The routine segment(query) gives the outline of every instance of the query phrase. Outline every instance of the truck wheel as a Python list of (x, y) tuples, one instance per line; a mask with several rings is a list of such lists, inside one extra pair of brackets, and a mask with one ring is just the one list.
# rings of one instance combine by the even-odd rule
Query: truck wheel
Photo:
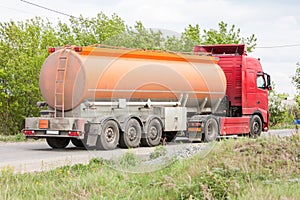
[(116, 122), (112, 120), (107, 120), (103, 125), (102, 131), (97, 140), (97, 145), (96, 143), (97, 148), (101, 149), (102, 150), (111, 150), (115, 149), (118, 143), (119, 139), (119, 130), (118, 126)]
[(70, 139), (68, 138), (46, 138), (46, 140), (49, 146), (53, 148), (54, 149), (62, 149), (69, 145)]
[(120, 135), (120, 137), (119, 146), (122, 148), (134, 148), (139, 146), (141, 139), (141, 127), (139, 123), (136, 119), (131, 119), (127, 122), (124, 133)]
[(147, 132), (144, 138), (141, 139), (142, 146), (156, 146), (160, 144), (162, 136), (162, 127), (160, 123), (157, 119), (154, 119), (150, 121), (147, 128)]
[(218, 123), (216, 119), (214, 118), (208, 118), (206, 122), (205, 121), (204, 130), (204, 142), (210, 142), (216, 140), (218, 136)]
[(84, 147), (83, 141), (79, 139), (72, 138), (71, 141), (74, 146), (79, 147)]
[(262, 131), (262, 123), (261, 119), (258, 115), (254, 115), (251, 119), (250, 124), (251, 128), (250, 126), (250, 137), (255, 138), (257, 138), (259, 135), (260, 137), (260, 135)]

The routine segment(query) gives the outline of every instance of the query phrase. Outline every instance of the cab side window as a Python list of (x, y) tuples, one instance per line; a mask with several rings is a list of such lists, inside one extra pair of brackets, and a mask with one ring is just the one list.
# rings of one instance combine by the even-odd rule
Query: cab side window
[(257, 78), (257, 87), (261, 89), (265, 89), (266, 87), (265, 80), (263, 76), (262, 75), (258, 75)]

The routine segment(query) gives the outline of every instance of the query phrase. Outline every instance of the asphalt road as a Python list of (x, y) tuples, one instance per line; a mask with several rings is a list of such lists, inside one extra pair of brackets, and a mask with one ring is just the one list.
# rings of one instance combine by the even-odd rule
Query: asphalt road
[[(60, 150), (53, 149), (48, 146), (45, 140), (42, 140), (33, 142), (7, 143), (0, 143), (0, 169), (10, 167), (8, 168), (13, 168), (15, 172), (19, 173), (39, 171), (46, 171), (58, 167), (58, 166), (71, 165), (78, 163), (87, 163), (93, 158), (101, 157), (107, 159), (116, 159), (121, 156), (129, 150), (125, 149), (117, 149), (110, 151), (90, 150), (86, 150), (82, 148), (77, 148), (70, 144), (66, 149)], [(271, 135), (277, 135), (281, 137), (289, 136), (295, 133), (295, 130), (273, 130), (268, 133), (263, 134), (262, 137), (267, 137)], [(141, 157), (148, 157), (151, 152), (155, 150), (152, 146), (147, 148), (143, 147), (134, 149), (135, 154)], [(166, 146), (168, 151), (169, 152), (185, 148), (189, 145), (196, 145), (192, 144), (179, 142), (180, 143), (171, 143)]]

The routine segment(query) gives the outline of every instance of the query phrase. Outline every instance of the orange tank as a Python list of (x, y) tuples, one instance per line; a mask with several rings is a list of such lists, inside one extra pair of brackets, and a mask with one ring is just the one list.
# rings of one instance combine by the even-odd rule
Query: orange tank
[(40, 90), (46, 102), (52, 107), (63, 105), (63, 110), (71, 110), (77, 106), (86, 99), (94, 101), (113, 101), (120, 98), (124, 98), (130, 101), (147, 101), (149, 98), (152, 101), (176, 101), (180, 95), (188, 94), (187, 107), (199, 106), (204, 99), (208, 100), (206, 104), (213, 107), (225, 95), (226, 87), (226, 79), (224, 73), (213, 57), (206, 56), (177, 54), (168, 52), (135, 50), (92, 47), (83, 47), (81, 52), (77, 52), (67, 49), (58, 50), (51, 54), (45, 61), (42, 67), (40, 75)]

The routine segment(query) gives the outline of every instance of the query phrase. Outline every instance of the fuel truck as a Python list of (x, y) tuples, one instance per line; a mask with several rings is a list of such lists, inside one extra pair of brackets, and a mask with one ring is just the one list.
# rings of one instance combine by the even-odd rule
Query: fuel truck
[(71, 142), (78, 147), (94, 147), (104, 150), (112, 150), (118, 146), (122, 148), (133, 148), (141, 146), (156, 146), (162, 143), (171, 141), (178, 135), (187, 137), (191, 141), (199, 141), (210, 142), (218, 138), (242, 135), (256, 137), (268, 129), (269, 114), (268, 109), (268, 92), (271, 88), (271, 80), (269, 75), (263, 71), (259, 59), (247, 56), (246, 46), (242, 44), (223, 44), (221, 45), (203, 45), (195, 46), (192, 53), (187, 54), (163, 51), (119, 48), (96, 45), (84, 47), (78, 46), (52, 47), (48, 49), (49, 55), (44, 62), (40, 72), (39, 87), (45, 102), (39, 102), (37, 106), (44, 107), (39, 117), (26, 118), (23, 131), (26, 137), (36, 139), (45, 138), (49, 146), (53, 148), (65, 148)]

